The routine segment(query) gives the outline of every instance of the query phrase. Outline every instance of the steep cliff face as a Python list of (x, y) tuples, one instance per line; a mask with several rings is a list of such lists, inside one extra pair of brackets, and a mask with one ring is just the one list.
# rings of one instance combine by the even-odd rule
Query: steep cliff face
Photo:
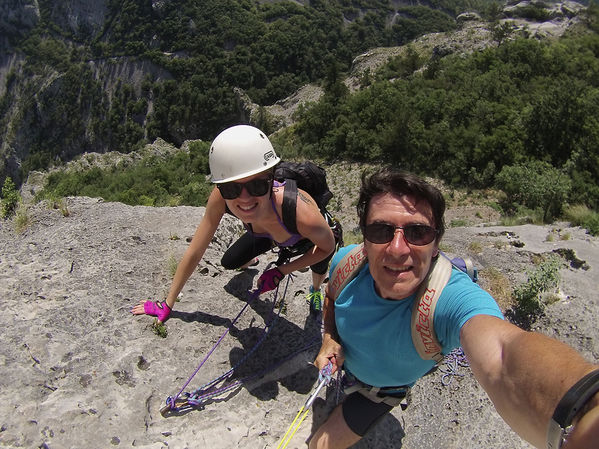
[(37, 0), (5, 0), (0, 3), (0, 48), (3, 49), (9, 48), (10, 44), (11, 38), (25, 36), (37, 24), (40, 19), (40, 12)]
[[(23, 83), (14, 83), (8, 94), (14, 99), (4, 117), (5, 128), (0, 140), (0, 172), (4, 172), (20, 183), (20, 164), (35, 150), (40, 151), (60, 145), (59, 151), (53, 150), (54, 158), (46, 162), (66, 161), (83, 152), (104, 152), (112, 150), (111, 144), (122, 137), (111, 136), (105, 125), (113, 112), (113, 97), (123, 95), (124, 86), (131, 91), (129, 95), (133, 98), (141, 98), (143, 81), (149, 79), (156, 81), (172, 79), (171, 73), (150, 62), (124, 57), (89, 62), (75, 73), (63, 73), (48, 70), (44, 78), (35, 77)], [(153, 113), (153, 100), (150, 96), (139, 111), (131, 117), (131, 122), (137, 124), (142, 131), (146, 129), (148, 116)], [(0, 74), (0, 80), (10, 79), (23, 61), (17, 54), (7, 57), (7, 64)], [(75, 110), (65, 111), (63, 105), (55, 100), (70, 97), (69, 106)], [(77, 82), (82, 83), (74, 89)]]
[(102, 30), (107, 17), (108, 9), (106, 0), (66, 0), (58, 2), (48, 2), (49, 14), (51, 20), (61, 28), (78, 36), (83, 38), (94, 37), (98, 35)]

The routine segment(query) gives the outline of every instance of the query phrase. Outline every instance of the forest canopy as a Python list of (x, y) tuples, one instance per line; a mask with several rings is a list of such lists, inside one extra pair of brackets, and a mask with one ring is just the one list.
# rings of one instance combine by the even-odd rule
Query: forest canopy
[[(324, 161), (383, 162), (442, 179), (451, 185), (469, 188), (502, 187), (507, 196), (504, 209), (514, 209), (523, 191), (510, 189), (522, 173), (542, 183), (551, 177), (567, 180), (555, 186), (559, 204), (548, 204), (542, 195), (528, 207), (541, 208), (547, 219), (560, 214), (563, 204), (579, 204), (599, 210), (599, 13), (595, 2), (585, 11), (581, 27), (559, 39), (534, 39), (497, 20), (503, 14), (497, 3), (486, 1), (437, 0), (428, 6), (393, 6), (393, 2), (369, 0), (312, 1), (305, 5), (294, 2), (258, 2), (247, 0), (209, 0), (200, 4), (183, 0), (164, 2), (158, 10), (143, 0), (109, 1), (109, 17), (100, 33), (83, 30), (73, 34), (51, 22), (52, 1), (39, 1), (43, 19), (32, 32), (15, 40), (26, 59), (24, 72), (8, 74), (6, 92), (0, 99), (0, 126), (8, 126), (7, 113), (20, 92), (31, 90), (19, 120), (27, 124), (30, 146), (21, 166), (22, 173), (64, 162), (83, 152), (133, 151), (159, 137), (179, 147), (186, 140), (210, 141), (224, 127), (250, 120), (241, 113), (235, 88), (241, 88), (257, 105), (270, 105), (308, 83), (320, 84), (325, 92), (319, 101), (302, 106), (294, 118), (295, 124), (271, 136), (278, 151), (286, 158), (309, 158)], [(202, 204), (208, 191), (206, 161), (197, 153), (202, 144), (189, 153), (163, 160), (146, 160), (139, 166), (51, 177), (48, 189), (58, 195), (95, 194), (126, 203), (155, 205)], [(471, 10), (488, 19), (495, 44), (474, 53), (419, 52), (410, 42), (426, 33), (458, 29), (457, 14)], [(355, 56), (375, 47), (403, 45), (405, 50), (377, 71), (363, 76), (359, 90), (351, 93), (343, 82)], [(101, 64), (117, 64), (121, 60), (149, 62), (163, 77), (148, 76), (138, 87), (122, 79), (107, 93), (93, 68)], [(262, 114), (257, 125), (270, 135), (277, 128)], [(51, 89), (40, 89), (43, 73), (52, 73)], [(517, 14), (537, 17), (537, 4)], [(398, 16), (389, 27), (389, 15)], [(519, 189), (534, 189), (521, 183)]]

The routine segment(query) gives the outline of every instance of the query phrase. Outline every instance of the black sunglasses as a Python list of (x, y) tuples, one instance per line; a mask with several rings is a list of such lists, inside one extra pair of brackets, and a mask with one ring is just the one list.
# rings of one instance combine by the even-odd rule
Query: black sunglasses
[(385, 223), (372, 223), (364, 227), (362, 231), (365, 239), (376, 244), (381, 244), (391, 242), (397, 229), (402, 229), (405, 240), (410, 244), (418, 246), (423, 246), (432, 242), (436, 237), (439, 231), (430, 226), (421, 224), (412, 224), (404, 226), (396, 226)]
[(256, 197), (265, 195), (271, 188), (272, 178), (259, 178), (243, 183), (232, 182), (217, 184), (217, 186), (223, 198), (229, 200), (237, 199), (241, 194), (244, 187), (250, 195)]

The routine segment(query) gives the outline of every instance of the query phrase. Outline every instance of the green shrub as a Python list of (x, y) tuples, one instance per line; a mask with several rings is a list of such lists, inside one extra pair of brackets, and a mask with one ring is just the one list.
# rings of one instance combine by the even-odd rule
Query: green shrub
[(514, 289), (513, 294), (516, 305), (516, 311), (519, 316), (523, 318), (530, 318), (539, 315), (543, 310), (545, 305), (541, 298), (544, 293), (549, 293), (557, 287), (560, 279), (559, 274), (561, 259), (556, 256), (551, 256), (542, 262), (532, 271), (528, 273), (528, 281), (520, 285)]
[(496, 184), (506, 195), (504, 209), (509, 213), (513, 213), (522, 205), (533, 210), (538, 210), (542, 211), (543, 222), (549, 222), (561, 214), (563, 205), (571, 190), (571, 180), (562, 172), (543, 161), (531, 161), (525, 164), (519, 164), (511, 166), (504, 166), (496, 178)]
[(593, 213), (592, 215), (587, 218), (583, 224), (583, 227), (588, 230), (589, 233), (594, 236), (599, 236), (599, 213)]
[(108, 168), (93, 167), (89, 169), (76, 171), (71, 170), (57, 171), (49, 175), (47, 183), (38, 197), (47, 199), (69, 196), (79, 196), (100, 197), (107, 201), (116, 201), (131, 205), (140, 205), (161, 207), (183, 205), (204, 206), (213, 186), (206, 181), (208, 148), (206, 143), (191, 142), (189, 153), (181, 151), (161, 159), (152, 155), (144, 157), (141, 161), (130, 164), (118, 164)]
[(586, 206), (581, 204), (570, 206), (564, 210), (564, 217), (574, 226), (580, 226), (586, 229), (590, 234), (595, 236), (599, 235), (599, 213), (593, 211)]
[(28, 207), (23, 204), (24, 203), (19, 203), (15, 210), (14, 220), (14, 224), (15, 230), (19, 234), (24, 232), (28, 228), (32, 222), (31, 216), (30, 216), (28, 211)]

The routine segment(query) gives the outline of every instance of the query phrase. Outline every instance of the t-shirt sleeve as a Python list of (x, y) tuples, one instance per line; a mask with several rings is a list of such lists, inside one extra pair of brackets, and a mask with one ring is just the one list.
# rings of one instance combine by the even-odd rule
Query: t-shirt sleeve
[(471, 318), (476, 315), (489, 315), (504, 319), (502, 312), (493, 297), (470, 279), (468, 275), (454, 268), (451, 278), (443, 291), (435, 310), (434, 326), (437, 337), (443, 348), (443, 353), (447, 353), (460, 346), (460, 331), (462, 326)]

